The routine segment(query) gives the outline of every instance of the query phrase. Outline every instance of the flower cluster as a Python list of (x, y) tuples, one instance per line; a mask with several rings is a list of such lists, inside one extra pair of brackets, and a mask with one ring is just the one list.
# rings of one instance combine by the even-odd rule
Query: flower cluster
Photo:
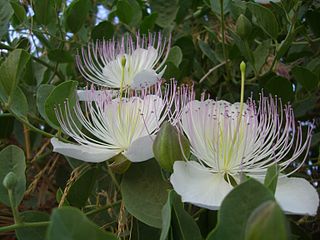
[(251, 98), (247, 102), (233, 103), (208, 99), (195, 100), (193, 88), (178, 88), (173, 80), (163, 88), (161, 78), (165, 68), (164, 64), (170, 48), (161, 35), (150, 34), (146, 37), (138, 34), (134, 39), (130, 36), (119, 41), (104, 41), (91, 44), (76, 57), (79, 70), (85, 79), (100, 86), (117, 89), (96, 90), (92, 88), (80, 93), (75, 107), (71, 107), (67, 100), (64, 106), (56, 106), (56, 115), (64, 133), (71, 137), (76, 143), (65, 143), (54, 137), (51, 141), (56, 152), (88, 162), (102, 162), (120, 154), (133, 162), (145, 161), (153, 157), (152, 148), (154, 137), (165, 119), (174, 124), (189, 140), (192, 153), (196, 160), (180, 159), (174, 163), (173, 170), (170, 180), (175, 191), (182, 196), (183, 201), (211, 209), (218, 209), (223, 199), (235, 185), (240, 183), (243, 175), (263, 181), (268, 167), (275, 164), (279, 165), (280, 175), (275, 196), (284, 210), (289, 213), (315, 215), (317, 210), (319, 201), (318, 194), (307, 180), (289, 176), (299, 168), (293, 168), (293, 163), (301, 157), (300, 164), (304, 162), (310, 146), (312, 128), (310, 124), (304, 138), (301, 125), (296, 123), (292, 107), (288, 105), (282, 105), (281, 100), (261, 95), (258, 103)]

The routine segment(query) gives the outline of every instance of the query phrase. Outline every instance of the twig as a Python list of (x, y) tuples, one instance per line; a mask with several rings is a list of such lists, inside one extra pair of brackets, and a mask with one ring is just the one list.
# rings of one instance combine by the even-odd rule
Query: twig
[(227, 63), (227, 61), (223, 61), (223, 62), (217, 65), (212, 68), (200, 79), (199, 83), (201, 83), (214, 71)]
[(7, 226), (0, 227), (0, 232), (6, 232), (13, 231), (20, 228), (35, 227), (40, 227), (49, 225), (50, 222), (48, 221), (44, 221), (42, 222), (23, 222)]
[(23, 130), (24, 136), (25, 148), (26, 156), (27, 160), (30, 160), (31, 158), (30, 140), (30, 136), (28, 126), (27, 128), (26, 124), (23, 124)]

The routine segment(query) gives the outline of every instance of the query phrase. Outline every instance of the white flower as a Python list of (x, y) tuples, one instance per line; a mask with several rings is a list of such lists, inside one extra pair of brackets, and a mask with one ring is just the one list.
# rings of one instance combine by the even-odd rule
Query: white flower
[(91, 95), (86, 97), (83, 109), (79, 100), (74, 108), (70, 108), (67, 100), (64, 107), (60, 106), (56, 109), (56, 116), (64, 132), (75, 140), (78, 143), (65, 143), (54, 137), (51, 141), (55, 152), (71, 157), (88, 162), (101, 162), (109, 159), (120, 153), (124, 155), (127, 159), (133, 162), (145, 161), (153, 157), (152, 145), (154, 136), (162, 122), (167, 116), (175, 95), (176, 87), (174, 83), (168, 85), (164, 94), (161, 93), (161, 87), (160, 82), (151, 89), (147, 88), (139, 91), (125, 91), (123, 97), (119, 95), (113, 98), (114, 92), (109, 91), (105, 91), (104, 94), (100, 91), (98, 93), (94, 90), (88, 91)]
[(123, 37), (118, 41), (112, 40), (106, 41), (104, 40), (89, 44), (86, 49), (83, 48), (80, 55), (76, 58), (79, 71), (86, 80), (98, 85), (110, 88), (125, 88), (129, 87), (132, 89), (140, 89), (147, 86), (154, 85), (163, 75), (165, 68), (164, 64), (169, 52), (171, 39), (170, 37), (168, 42), (160, 33), (156, 34), (149, 33), (148, 36), (137, 34), (134, 41), (131, 36)]
[(278, 164), (281, 172), (276, 190), (275, 197), (284, 211), (289, 213), (315, 215), (319, 204), (319, 197), (314, 187), (305, 178), (287, 177), (299, 168), (292, 169), (292, 163), (300, 156), (304, 154), (302, 165), (307, 155), (311, 140), (312, 127), (308, 127), (306, 139), (303, 140), (301, 126), (295, 123), (293, 111), (291, 106), (282, 107), (281, 101), (261, 96), (259, 106), (252, 100), (248, 100), (247, 104), (243, 104), (243, 112), (240, 103), (231, 104), (225, 101), (202, 100), (189, 102), (183, 109), (179, 118), (179, 124), (190, 141), (192, 153), (198, 161), (177, 161), (174, 165), (174, 171), (170, 179), (175, 191), (181, 195), (184, 202), (189, 202), (199, 206), (211, 209), (218, 209), (224, 198), (233, 187), (232, 182), (240, 183), (240, 174), (243, 173), (258, 180), (263, 181), (268, 167), (274, 164)]

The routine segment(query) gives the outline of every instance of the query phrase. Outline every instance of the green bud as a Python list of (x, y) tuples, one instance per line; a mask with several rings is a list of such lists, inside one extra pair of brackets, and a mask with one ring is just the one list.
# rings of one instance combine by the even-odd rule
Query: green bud
[(154, 141), (153, 145), (153, 149), (154, 155), (160, 166), (167, 171), (172, 172), (173, 170), (173, 165), (175, 161), (179, 160), (181, 161), (185, 159), (184, 156), (188, 158), (190, 155), (190, 147), (188, 139), (184, 135), (179, 133), (170, 123), (164, 122), (161, 127), (161, 128)]
[(246, 64), (243, 60), (240, 65), (240, 69), (241, 73), (245, 74), (246, 72)]
[(11, 190), (15, 188), (17, 181), (17, 177), (15, 173), (13, 172), (9, 172), (4, 178), (2, 183), (4, 187), (8, 190)]
[(111, 171), (118, 174), (122, 174), (126, 172), (130, 166), (131, 165), (131, 161), (128, 160), (124, 155), (120, 154), (117, 155), (111, 159), (112, 163), (107, 166), (111, 169)]
[(236, 31), (240, 37), (244, 39), (249, 37), (252, 31), (252, 25), (250, 21), (242, 14), (238, 17), (238, 18), (236, 22)]
[(123, 56), (122, 55), (121, 62), (122, 67), (125, 67), (126, 63), (126, 58), (127, 57)]

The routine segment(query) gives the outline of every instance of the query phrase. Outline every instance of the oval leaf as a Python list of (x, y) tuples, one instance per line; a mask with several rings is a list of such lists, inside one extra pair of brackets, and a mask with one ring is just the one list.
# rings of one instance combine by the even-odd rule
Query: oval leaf
[(233, 240), (235, 239), (240, 240), (244, 240), (245, 234), (245, 228), (247, 221), (254, 209), (255, 209), (263, 203), (270, 200), (275, 200), (271, 192), (259, 182), (253, 179), (249, 179), (249, 180), (241, 184), (236, 187), (228, 194), (224, 200), (218, 213), (218, 223), (216, 227), (208, 236), (207, 240)]
[(154, 160), (143, 162), (144, 163), (133, 164), (125, 174), (121, 183), (121, 190), (125, 206), (129, 213), (136, 217), (139, 220), (146, 224), (157, 228), (161, 228), (162, 222), (161, 218), (161, 214), (162, 208), (166, 202), (168, 193), (167, 194), (168, 185), (162, 178), (159, 166), (157, 164)]
[(4, 187), (2, 183), (4, 178), (9, 172), (13, 172), (16, 176), (16, 182), (15, 187), (13, 190), (14, 202), (14, 206), (18, 206), (22, 200), (26, 189), (26, 185), (25, 168), (26, 170), (25, 157), (24, 152), (18, 147), (14, 145), (10, 145), (2, 150), (0, 153), (0, 202), (10, 207), (10, 203), (8, 195), (8, 190)]
[(45, 102), (45, 113), (47, 117), (49, 124), (56, 129), (59, 128), (59, 123), (56, 117), (54, 109), (60, 105), (63, 112), (64, 114), (64, 105), (67, 98), (69, 102), (70, 110), (75, 105), (76, 99), (76, 92), (77, 84), (79, 84), (75, 81), (66, 81), (55, 87), (48, 97)]
[(54, 210), (51, 216), (50, 223), (47, 234), (47, 240), (56, 240), (60, 239), (67, 240), (118, 240), (112, 233), (106, 232), (102, 230), (96, 225), (92, 222), (79, 210), (75, 208), (69, 207), (62, 207)]

